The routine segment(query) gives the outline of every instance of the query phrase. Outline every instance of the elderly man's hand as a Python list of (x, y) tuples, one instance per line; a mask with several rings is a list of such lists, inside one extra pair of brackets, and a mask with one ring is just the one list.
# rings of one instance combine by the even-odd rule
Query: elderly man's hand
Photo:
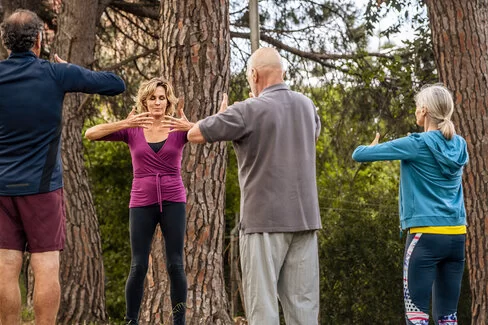
[(228, 97), (226, 93), (223, 93), (223, 96), (219, 111), (218, 113), (222, 113), (223, 112), (227, 109), (228, 105)]

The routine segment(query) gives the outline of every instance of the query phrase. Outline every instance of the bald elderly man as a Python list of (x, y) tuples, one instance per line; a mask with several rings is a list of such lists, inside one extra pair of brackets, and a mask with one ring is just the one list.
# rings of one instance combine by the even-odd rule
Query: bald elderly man
[[(281, 55), (273, 48), (261, 48), (250, 57), (247, 69), (247, 77), (253, 96), (245, 101), (236, 103), (226, 109), (225, 102), (220, 112), (196, 123), (188, 133), (188, 141), (196, 143), (223, 141), (233, 141), (238, 161), (241, 192), (240, 253), (246, 314), (250, 325), (279, 325), (278, 296), (287, 324), (313, 325), (318, 323), (319, 301), (319, 272), (317, 230), (321, 228), (315, 172), (316, 149), (315, 144), (320, 131), (320, 122), (314, 105), (311, 100), (302, 94), (290, 90), (284, 82), (284, 70)], [(169, 119), (166, 125), (177, 129), (188, 121)]]

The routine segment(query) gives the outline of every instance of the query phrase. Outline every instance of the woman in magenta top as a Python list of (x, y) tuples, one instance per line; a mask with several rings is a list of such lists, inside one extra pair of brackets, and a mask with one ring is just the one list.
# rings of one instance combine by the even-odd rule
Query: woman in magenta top
[[(88, 140), (122, 141), (127, 143), (131, 153), (133, 169), (133, 180), (129, 205), (130, 211), (131, 268), (126, 285), (126, 316), (127, 324), (138, 324), (138, 317), (144, 289), (144, 282), (148, 267), (148, 263), (153, 234), (159, 223), (165, 241), (166, 255), (166, 263), (171, 285), (171, 298), (173, 310), (173, 324), (178, 325), (185, 324), (185, 316), (187, 289), (187, 283), (183, 263), (183, 248), (186, 223), (186, 194), (180, 172), (183, 148), (187, 141), (187, 131), (172, 131), (163, 125), (166, 116), (173, 116), (178, 101), (170, 84), (162, 78), (154, 78), (141, 84), (136, 101), (139, 114), (133, 110), (125, 120), (97, 125), (87, 130), (85, 136)], [(188, 131), (193, 124), (187, 121), (181, 106), (178, 110), (182, 121), (188, 124)]]

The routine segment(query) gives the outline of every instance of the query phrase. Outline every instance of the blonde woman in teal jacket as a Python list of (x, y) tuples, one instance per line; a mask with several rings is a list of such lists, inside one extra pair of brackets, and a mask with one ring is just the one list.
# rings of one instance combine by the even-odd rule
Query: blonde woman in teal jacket
[(462, 185), (463, 168), (468, 161), (466, 142), (461, 136), (455, 134), (455, 129), (451, 119), (454, 109), (454, 104), (451, 93), (444, 86), (437, 84), (424, 87), (416, 96), (416, 123), (424, 128), (424, 132), (414, 134), (378, 145), (379, 133), (370, 146), (360, 146), (353, 152), (353, 159), (359, 162), (367, 162), (385, 160), (400, 160), (400, 180), (399, 201), (401, 229), (408, 231), (405, 250), (403, 276), (406, 325), (428, 325), (431, 295), (433, 304), (433, 316), (435, 324), (450, 325), (457, 325), (457, 310), (465, 259), (466, 214), (465, 210)]

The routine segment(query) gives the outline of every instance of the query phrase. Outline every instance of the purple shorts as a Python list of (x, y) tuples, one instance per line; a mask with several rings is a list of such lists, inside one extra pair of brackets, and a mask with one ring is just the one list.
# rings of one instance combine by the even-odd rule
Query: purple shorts
[(65, 231), (65, 211), (63, 193), (63, 189), (61, 188), (51, 192), (22, 196), (0, 196), (0, 248), (37, 253), (63, 250), (66, 236)]

